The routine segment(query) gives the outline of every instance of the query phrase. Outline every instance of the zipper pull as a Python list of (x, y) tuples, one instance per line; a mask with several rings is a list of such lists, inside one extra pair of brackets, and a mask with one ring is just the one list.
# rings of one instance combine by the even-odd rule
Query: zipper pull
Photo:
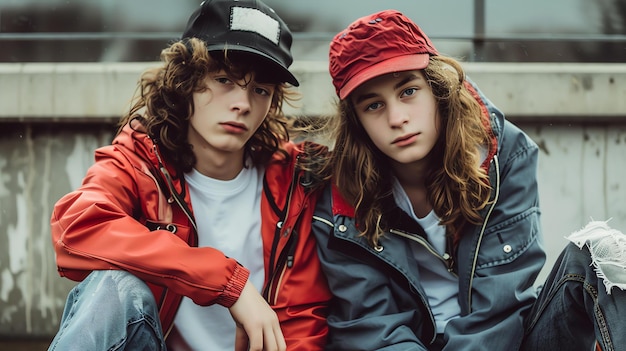
[(289, 245), (286, 260), (286, 264), (287, 268), (293, 268), (295, 253), (298, 241), (298, 234), (296, 230), (293, 230), (291, 234), (290, 240), (291, 242)]
[(289, 255), (287, 256), (287, 260), (286, 264), (288, 268), (292, 268), (294, 261), (294, 255)]

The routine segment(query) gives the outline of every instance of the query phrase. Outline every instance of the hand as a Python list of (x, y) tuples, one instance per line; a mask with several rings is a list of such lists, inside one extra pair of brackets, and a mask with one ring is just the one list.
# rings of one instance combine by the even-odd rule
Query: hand
[(247, 281), (238, 300), (229, 309), (237, 327), (236, 332), (235, 351), (286, 351), (286, 344), (276, 314), (258, 292), (251, 282)]

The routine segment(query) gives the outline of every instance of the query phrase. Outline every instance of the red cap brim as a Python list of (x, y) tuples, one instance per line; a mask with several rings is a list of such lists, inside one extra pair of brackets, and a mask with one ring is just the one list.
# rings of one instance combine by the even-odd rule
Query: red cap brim
[(362, 84), (370, 79), (386, 74), (396, 72), (421, 69), (426, 68), (429, 62), (430, 55), (426, 53), (424, 54), (413, 54), (394, 57), (367, 67), (367, 68), (358, 73), (348, 80), (344, 86), (339, 90), (339, 98), (342, 100), (346, 98), (352, 91)]

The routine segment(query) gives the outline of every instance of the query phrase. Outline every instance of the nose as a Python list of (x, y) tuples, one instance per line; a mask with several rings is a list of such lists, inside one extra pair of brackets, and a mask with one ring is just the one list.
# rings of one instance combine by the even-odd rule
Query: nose
[(245, 115), (249, 112), (251, 107), (249, 90), (247, 85), (242, 85), (236, 88), (236, 92), (233, 99), (232, 105), (232, 109), (239, 112), (239, 114)]
[(393, 128), (397, 128), (401, 127), (408, 122), (408, 111), (401, 107), (394, 104), (388, 104), (387, 110), (389, 115), (387, 117), (389, 125)]

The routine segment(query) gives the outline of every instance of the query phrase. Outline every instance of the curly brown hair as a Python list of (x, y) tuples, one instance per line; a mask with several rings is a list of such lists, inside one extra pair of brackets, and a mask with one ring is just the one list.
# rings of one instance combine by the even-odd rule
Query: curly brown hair
[[(457, 235), (464, 224), (468, 222), (478, 224), (481, 218), (479, 212), (488, 204), (491, 190), (485, 170), (479, 167), (482, 148), (490, 149), (490, 130), (485, 128), (483, 112), (479, 104), (466, 86), (465, 74), (459, 62), (453, 58), (442, 56), (433, 56), (423, 72), (437, 102), (442, 128), (439, 139), (429, 155), (431, 166), (425, 179), (429, 202), (449, 234)], [(337, 116), (329, 118), (329, 124), (324, 127), (332, 130), (333, 149), (322, 168), (322, 177), (333, 181), (345, 199), (354, 206), (356, 219), (361, 232), (374, 247), (390, 224), (385, 222), (383, 200), (392, 194), (392, 168), (387, 157), (377, 149), (360, 123), (352, 103), (348, 98), (338, 102)]]
[(131, 119), (140, 118), (148, 134), (159, 147), (163, 157), (177, 169), (186, 172), (190, 171), (197, 161), (187, 138), (190, 117), (194, 111), (192, 96), (194, 92), (205, 90), (204, 80), (209, 73), (224, 70), (236, 80), (242, 79), (251, 72), (255, 72), (255, 80), (261, 83), (274, 83), (276, 87), (268, 114), (261, 125), (246, 145), (244, 158), (250, 158), (255, 166), (266, 164), (277, 150), (287, 156), (280, 145), (289, 139), (288, 121), (283, 111), (283, 102), (292, 103), (299, 95), (285, 83), (276, 81), (268, 64), (252, 54), (234, 51), (207, 51), (205, 42), (195, 37), (174, 42), (161, 52), (162, 66), (149, 69), (142, 73), (129, 111), (120, 119), (118, 133)]

